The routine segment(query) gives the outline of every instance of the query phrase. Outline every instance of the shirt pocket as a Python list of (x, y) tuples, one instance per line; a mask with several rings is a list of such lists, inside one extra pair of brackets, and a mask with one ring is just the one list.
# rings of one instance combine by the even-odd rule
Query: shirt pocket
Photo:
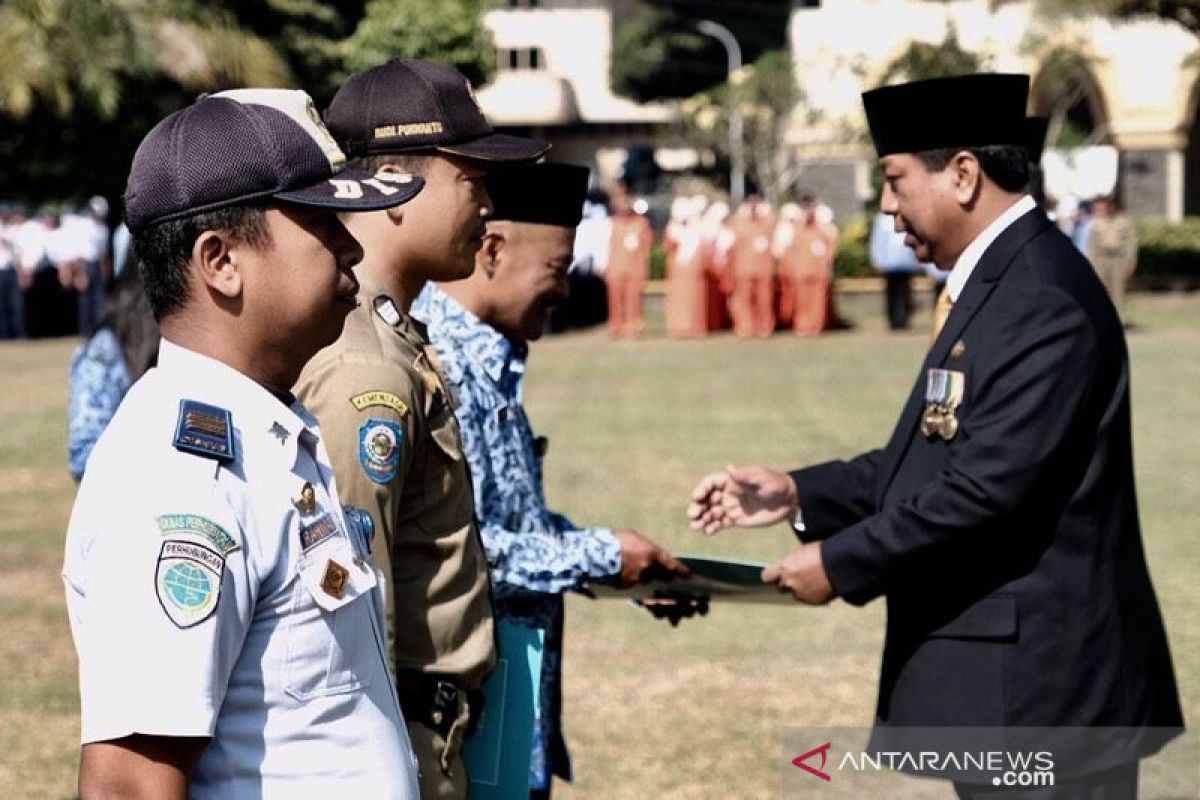
[(438, 450), (452, 461), (457, 462), (462, 461), (463, 453), (461, 439), (453, 411), (447, 406), (442, 411), (429, 421), (431, 436), (435, 443)]
[(340, 537), (300, 557), (293, 580), (291, 609), (287, 621), (284, 690), (293, 697), (301, 700), (361, 690), (369, 685), (380, 664), (373, 614), (375, 610), (371, 592), (379, 582), (369, 563), (357, 555), (347, 540)]

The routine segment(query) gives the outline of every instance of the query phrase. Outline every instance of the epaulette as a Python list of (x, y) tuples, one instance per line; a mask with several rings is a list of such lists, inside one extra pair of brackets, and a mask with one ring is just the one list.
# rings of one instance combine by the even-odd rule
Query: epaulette
[(373, 306), (375, 314), (387, 324), (392, 327), (396, 327), (400, 325), (402, 317), (394, 302), (391, 298), (384, 295), (379, 295), (373, 299)]
[(176, 449), (226, 463), (234, 461), (236, 457), (231, 413), (227, 410), (184, 398), (180, 403), (179, 415), (173, 444)]

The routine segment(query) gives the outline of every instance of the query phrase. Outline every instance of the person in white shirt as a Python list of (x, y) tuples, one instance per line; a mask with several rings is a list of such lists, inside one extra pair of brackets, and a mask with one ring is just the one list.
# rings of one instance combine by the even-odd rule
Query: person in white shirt
[(22, 218), (13, 207), (5, 207), (0, 215), (0, 339), (15, 339), (24, 338), (25, 332), (23, 285), (23, 273), (20, 262), (20, 255), (13, 235), (19, 222)]
[(409, 176), (376, 176), (342, 168), (345, 159), (302, 91), (236, 90), (206, 97), (166, 118), (148, 134), (135, 156), (124, 202), (140, 271), (163, 337), (157, 365), (133, 386), (94, 449), (70, 519), (63, 572), (73, 636), (79, 658), (82, 741), (79, 782), (83, 797), (228, 798), (372, 798), (418, 800), (415, 765), (387, 659), (381, 578), (372, 558), (370, 517), (342, 505), (318, 423), (289, 392), (305, 362), (338, 336), (359, 290), (351, 268), (363, 254), (336, 214), (389, 208), (411, 199), (424, 183)]

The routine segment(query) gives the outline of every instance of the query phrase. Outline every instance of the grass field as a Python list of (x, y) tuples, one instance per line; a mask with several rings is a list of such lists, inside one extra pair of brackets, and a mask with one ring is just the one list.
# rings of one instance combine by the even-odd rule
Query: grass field
[[(857, 452), (885, 441), (918, 367), (927, 338), (919, 332), (896, 335), (884, 332), (875, 296), (848, 298), (843, 307), (859, 324), (855, 330), (803, 342), (783, 334), (766, 341), (742, 342), (726, 336), (678, 343), (654, 336), (637, 343), (612, 343), (600, 332), (567, 335), (534, 345), (527, 402), (535, 427), (553, 441), (546, 461), (550, 503), (582, 523), (633, 526), (677, 551), (769, 560), (783, 554), (793, 540), (785, 530), (730, 532), (708, 540), (689, 532), (683, 516), (688, 493), (700, 474), (730, 462), (794, 466)], [(782, 730), (787, 726), (864, 725), (873, 708), (883, 617), (882, 603), (859, 610), (839, 603), (820, 609), (716, 606), (707, 617), (672, 629), (622, 603), (569, 599), (564, 707), (578, 781), (557, 791), (560, 798), (768, 798), (780, 795)], [(65, 466), (65, 377), (72, 341), (0, 344), (0, 509), (0, 662), (4, 675), (0, 704), (0, 797), (73, 798), (77, 752), (77, 676), (59, 575), (63, 537), (75, 489)], [(1195, 590), (1200, 548), (1195, 512), (1200, 503), (1200, 296), (1136, 295), (1131, 300), (1136, 466), (1148, 556), (1168, 626), (1187, 716), (1194, 722), (1200, 712), (1200, 601)]]

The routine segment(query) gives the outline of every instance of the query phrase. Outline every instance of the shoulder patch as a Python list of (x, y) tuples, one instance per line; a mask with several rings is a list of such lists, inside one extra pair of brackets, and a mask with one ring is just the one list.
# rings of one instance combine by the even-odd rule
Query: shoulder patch
[(180, 403), (180, 409), (173, 444), (176, 449), (224, 462), (232, 462), (236, 457), (231, 413), (227, 410), (192, 400), (182, 399)]
[(155, 580), (157, 597), (166, 615), (177, 627), (184, 629), (197, 625), (210, 617), (216, 609), (221, 589), (225, 560), (223, 556), (203, 545), (183, 540), (169, 539), (163, 542), (157, 564)]
[(364, 471), (373, 482), (384, 484), (390, 481), (396, 474), (399, 466), (404, 434), (403, 430), (396, 422), (379, 418), (369, 418), (359, 427), (359, 460)]
[(393, 393), (381, 390), (372, 390), (351, 397), (350, 401), (359, 412), (371, 407), (385, 407), (390, 408), (403, 418), (409, 412), (408, 407), (400, 397)]
[(198, 539), (207, 542), (217, 549), (223, 557), (240, 548), (240, 543), (230, 535), (224, 528), (205, 517), (191, 514), (165, 514), (157, 517), (156, 521), (163, 537), (174, 539), (184, 536)]

